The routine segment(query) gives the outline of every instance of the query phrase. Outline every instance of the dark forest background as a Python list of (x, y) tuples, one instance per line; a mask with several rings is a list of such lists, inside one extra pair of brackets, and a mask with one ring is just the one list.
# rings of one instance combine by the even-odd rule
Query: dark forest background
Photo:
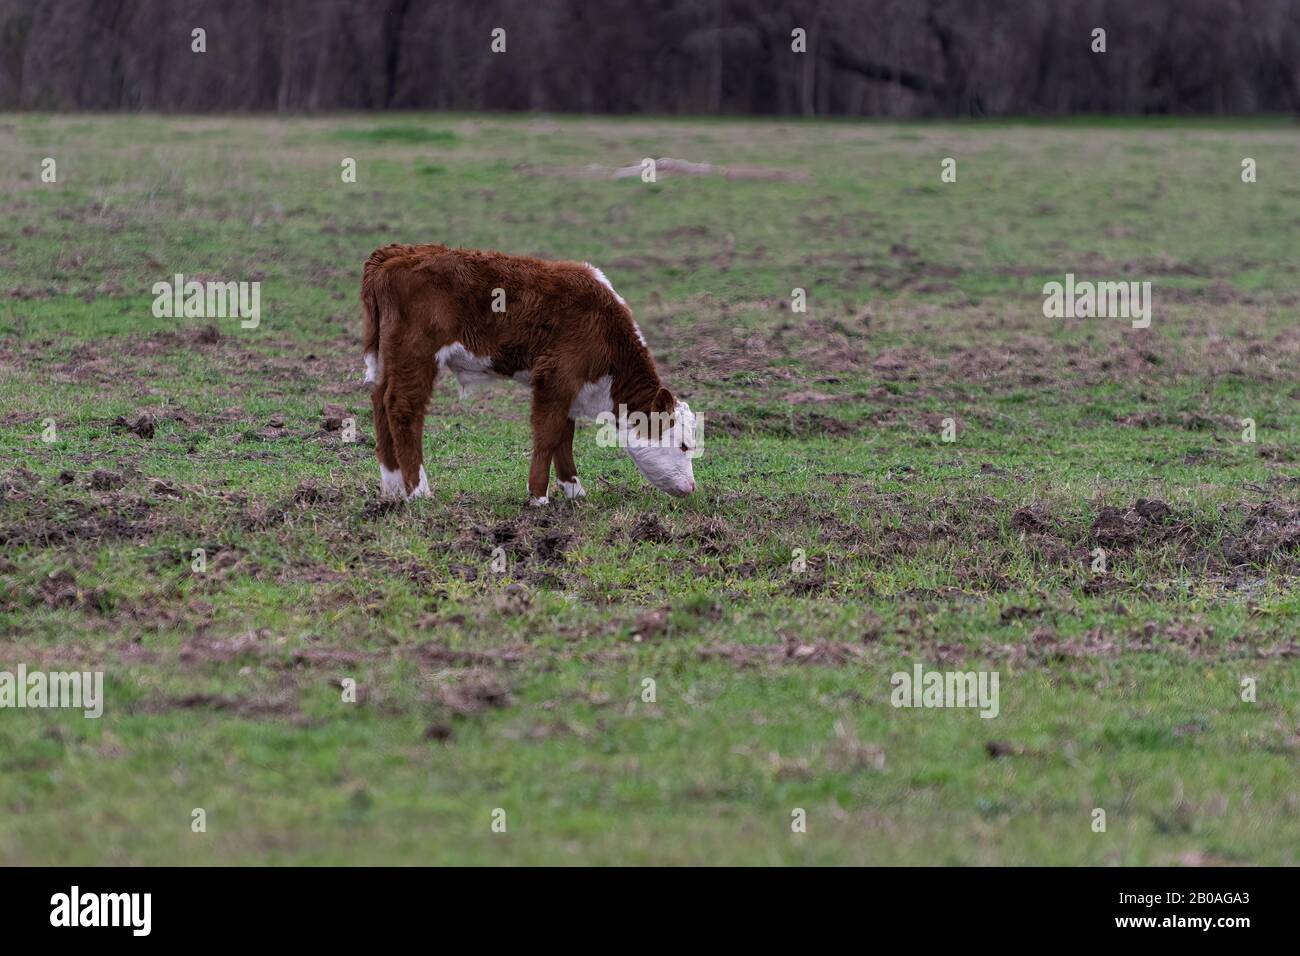
[[(746, 0), (44, 0), (0, 0), (0, 109), (158, 110), (162, 111), (407, 109), (900, 116), (1047, 114), (1086, 112), (1238, 114), (1300, 110), (1300, 0), (802, 0), (784, 3)], [(791, 52), (791, 30), (807, 30), (807, 54)], [(490, 53), (491, 30), (506, 29), (506, 53)], [(191, 52), (191, 29), (205, 28), (207, 53)], [(1106, 54), (1091, 52), (1091, 30), (1107, 30)]]

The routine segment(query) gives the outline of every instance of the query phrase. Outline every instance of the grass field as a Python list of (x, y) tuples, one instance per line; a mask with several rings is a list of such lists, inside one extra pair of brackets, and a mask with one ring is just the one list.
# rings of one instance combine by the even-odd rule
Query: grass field
[[(0, 668), (103, 670), (107, 701), (98, 721), (67, 710), (0, 709), (0, 862), (11, 863), (1296, 863), (1300, 837), (1300, 381), (1300, 129), (1289, 123), (870, 124), (421, 116), (294, 119), (0, 116)], [(588, 498), (527, 509), (528, 393), (507, 384), (462, 401), (444, 380), (433, 398), (424, 446), (434, 500), (382, 506), (359, 345), (358, 276), (369, 251), (390, 241), (437, 242), (596, 263), (630, 304), (669, 383), (705, 417), (695, 496), (676, 501), (649, 488), (627, 457), (580, 430), (575, 447)], [(1000, 713), (891, 707), (891, 674), (915, 666), (999, 673)], [(261, 282), (261, 322), (154, 317), (151, 286), (173, 277)], [(1153, 320), (1044, 318), (1042, 285), (1078, 278), (1152, 281)], [(603, 179), (586, 168), (634, 165), (646, 155), (765, 169), (772, 175)], [(940, 182), (943, 158), (957, 159), (957, 182)], [(1258, 182), (1242, 183), (1242, 158), (1257, 161)], [(43, 158), (57, 160), (57, 182), (41, 182)], [(792, 289), (807, 290), (807, 312), (791, 311)], [(340, 181), (345, 157), (357, 160), (357, 182)]]

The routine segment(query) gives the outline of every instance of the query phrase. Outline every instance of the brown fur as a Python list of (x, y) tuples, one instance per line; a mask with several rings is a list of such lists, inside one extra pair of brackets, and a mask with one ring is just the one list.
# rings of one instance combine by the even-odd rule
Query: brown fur
[[(533, 451), (527, 489), (533, 498), (545, 497), (552, 461), (559, 481), (573, 481), (577, 475), (572, 453), (573, 423), (568, 414), (581, 386), (610, 374), (613, 405), (626, 405), (630, 412), (672, 412), (676, 400), (661, 382), (650, 353), (637, 336), (630, 311), (585, 265), (433, 245), (388, 245), (372, 253), (364, 268), (361, 289), (364, 322), (362, 351), (380, 356), (381, 368), (372, 398), (378, 459), (385, 468), (401, 471), (407, 494), (417, 486), (422, 458), (423, 423), (438, 371), (435, 355), (441, 348), (458, 342), (473, 355), (492, 359), (491, 371), (509, 376), (524, 370), (531, 372)], [(492, 312), (493, 289), (505, 290), (505, 313)]]

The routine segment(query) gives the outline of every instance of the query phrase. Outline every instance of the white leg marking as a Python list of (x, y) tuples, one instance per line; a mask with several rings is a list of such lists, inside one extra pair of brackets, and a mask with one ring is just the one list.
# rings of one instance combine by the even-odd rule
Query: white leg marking
[(409, 496), (409, 498), (431, 497), (431, 492), (424, 467), (422, 465), (419, 470), (419, 481), (416, 487)]
[(382, 371), (382, 363), (378, 356), (373, 352), (369, 352), (364, 355), (365, 366), (366, 368), (363, 384), (370, 384), (377, 383), (379, 377)]
[(381, 497), (386, 499), (399, 500), (405, 500), (405, 487), (400, 470), (390, 470), (381, 464), (380, 468), (381, 474)]
[(549, 499), (546, 495), (541, 497), (529, 497), (529, 505), (533, 507), (541, 507), (549, 504)]
[(571, 499), (585, 496), (586, 494), (579, 477), (575, 476), (572, 481), (560, 481), (558, 482), (566, 498)]

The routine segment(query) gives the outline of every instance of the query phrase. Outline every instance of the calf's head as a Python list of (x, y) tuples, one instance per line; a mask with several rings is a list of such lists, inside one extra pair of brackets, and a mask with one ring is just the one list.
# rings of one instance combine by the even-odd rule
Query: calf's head
[(649, 416), (630, 415), (624, 424), (622, 442), (638, 469), (653, 486), (671, 495), (681, 497), (694, 491), (693, 459), (696, 447), (696, 417), (686, 402), (674, 398), (670, 392), (660, 388)]

